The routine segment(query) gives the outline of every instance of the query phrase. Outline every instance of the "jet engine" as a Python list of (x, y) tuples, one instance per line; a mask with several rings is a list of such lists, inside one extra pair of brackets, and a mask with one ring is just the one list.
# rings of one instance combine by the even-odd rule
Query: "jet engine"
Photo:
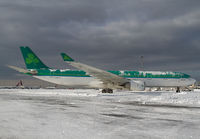
[(132, 91), (144, 91), (145, 89), (145, 83), (142, 81), (129, 80), (131, 81), (125, 84), (125, 88), (126, 88)]

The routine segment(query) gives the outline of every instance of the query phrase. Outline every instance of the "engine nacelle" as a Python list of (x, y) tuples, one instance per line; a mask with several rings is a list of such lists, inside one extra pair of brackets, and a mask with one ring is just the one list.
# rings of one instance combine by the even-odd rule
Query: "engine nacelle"
[(128, 82), (125, 86), (125, 88), (127, 88), (132, 91), (144, 91), (145, 89), (145, 83), (142, 81), (138, 81), (130, 80), (130, 82)]

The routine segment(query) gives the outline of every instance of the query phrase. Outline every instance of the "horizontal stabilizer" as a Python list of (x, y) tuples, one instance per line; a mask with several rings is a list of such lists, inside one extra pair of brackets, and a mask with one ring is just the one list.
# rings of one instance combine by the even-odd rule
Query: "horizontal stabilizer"
[(15, 66), (7, 65), (8, 67), (22, 73), (35, 75), (36, 73), (37, 75), (37, 71), (35, 70), (31, 71), (21, 68)]

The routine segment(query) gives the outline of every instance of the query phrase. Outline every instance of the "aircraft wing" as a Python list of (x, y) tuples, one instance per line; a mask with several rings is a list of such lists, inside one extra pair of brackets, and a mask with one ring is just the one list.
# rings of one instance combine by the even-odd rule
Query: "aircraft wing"
[(130, 81), (129, 80), (114, 74), (101, 69), (99, 69), (95, 67), (90, 66), (82, 63), (76, 62), (70, 57), (64, 53), (61, 53), (61, 55), (64, 61), (68, 63), (72, 66), (76, 68), (84, 71), (89, 75), (95, 77), (100, 80), (105, 84), (109, 84), (116, 87), (117, 88), (122, 88), (124, 87), (120, 86), (126, 83)]

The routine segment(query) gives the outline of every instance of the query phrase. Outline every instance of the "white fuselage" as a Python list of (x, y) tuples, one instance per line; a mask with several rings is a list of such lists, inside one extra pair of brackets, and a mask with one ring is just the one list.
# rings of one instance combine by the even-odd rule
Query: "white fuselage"
[[(33, 76), (33, 77), (49, 82), (70, 87), (79, 88), (104, 88), (104, 84), (98, 79), (94, 77), (74, 77), (56, 76)], [(129, 78), (132, 80), (142, 81), (145, 83), (145, 87), (182, 87), (191, 85), (195, 83), (195, 80), (191, 78), (179, 78), (181, 79), (173, 78)]]

